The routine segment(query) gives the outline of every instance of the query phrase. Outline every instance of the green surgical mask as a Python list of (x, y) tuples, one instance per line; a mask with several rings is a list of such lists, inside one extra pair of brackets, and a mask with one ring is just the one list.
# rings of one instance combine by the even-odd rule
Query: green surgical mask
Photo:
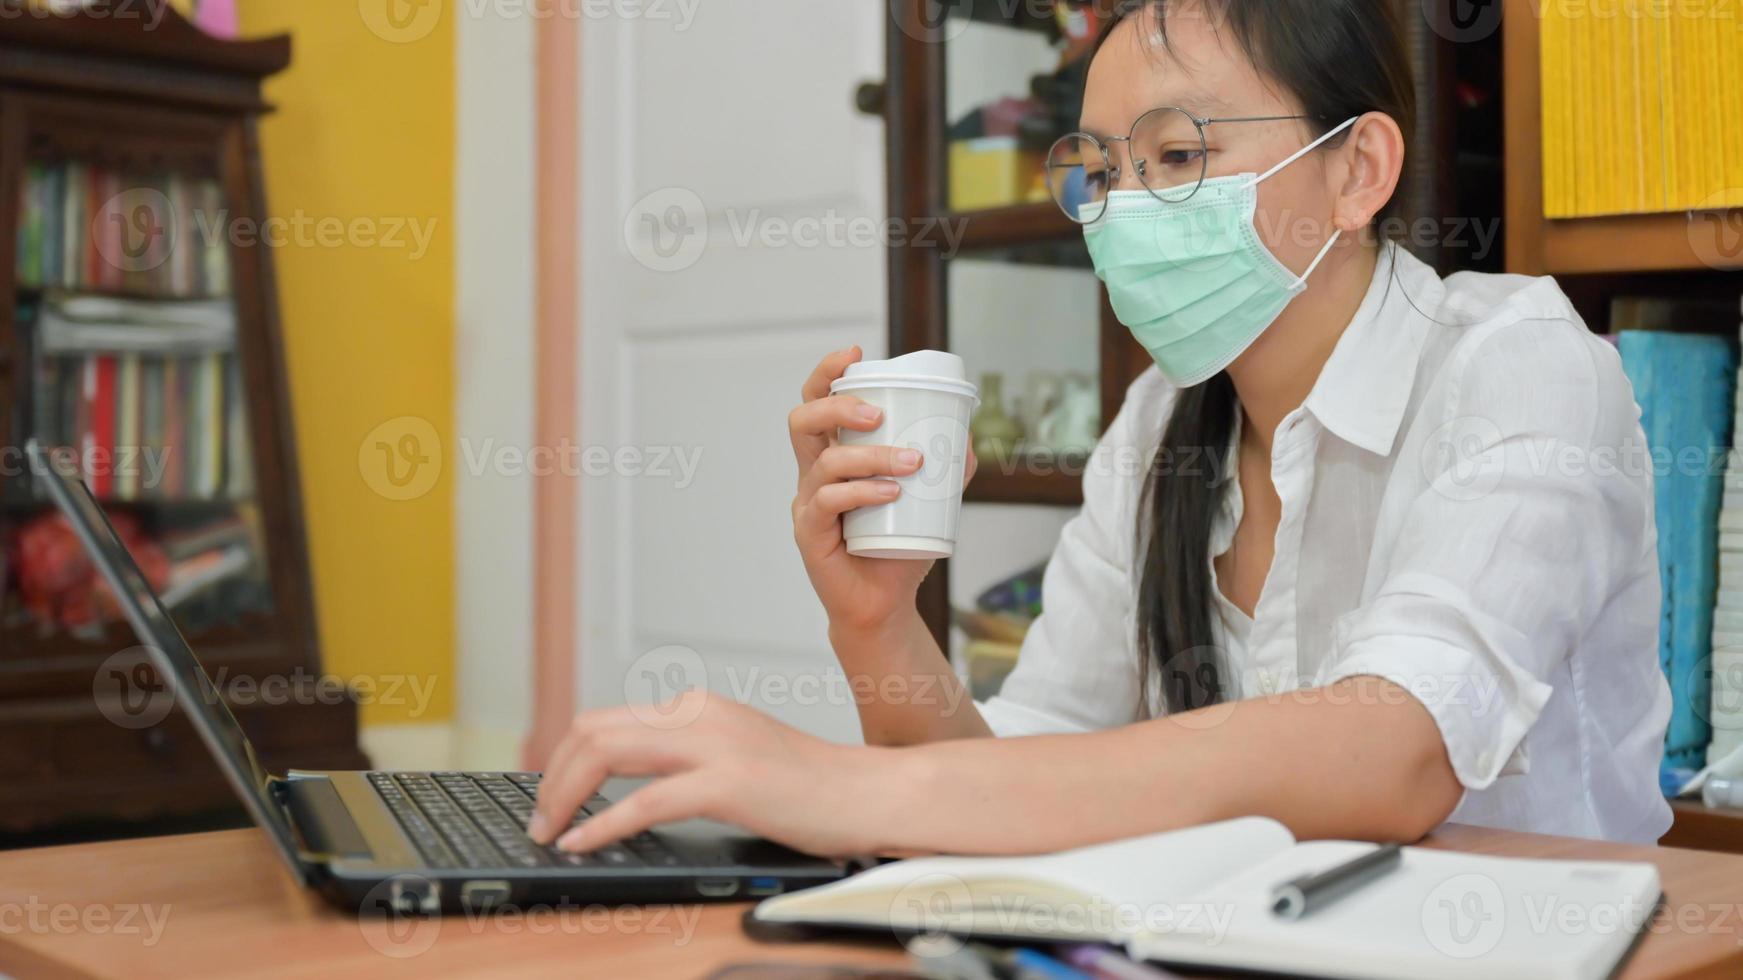
[(1340, 237), (1336, 230), (1304, 273), (1297, 277), (1260, 240), (1255, 223), (1258, 184), (1352, 125), (1353, 117), (1261, 175), (1246, 174), (1205, 180), (1194, 195), (1178, 203), (1165, 202), (1148, 191), (1112, 191), (1105, 201), (1083, 206), (1104, 209), (1097, 220), (1084, 226), (1085, 239), (1098, 277), (1106, 284), (1113, 311), (1154, 359), (1164, 377), (1179, 387), (1198, 385), (1226, 368), (1270, 326), (1294, 297), (1306, 289), (1306, 281)]

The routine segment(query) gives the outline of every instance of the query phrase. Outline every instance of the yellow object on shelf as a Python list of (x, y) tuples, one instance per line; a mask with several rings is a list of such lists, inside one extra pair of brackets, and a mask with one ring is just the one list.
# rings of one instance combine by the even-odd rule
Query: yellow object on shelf
[(1540, 35), (1543, 208), (1549, 219), (1743, 206), (1743, 15), (1727, 0), (1689, 0), (1675, 5), (1649, 0), (1607, 0), (1603, 3), (1542, 5)]
[(1015, 137), (986, 137), (977, 139), (953, 141), (949, 147), (949, 200), (952, 211), (966, 211), (1009, 206), (1029, 201), (1036, 176), (1044, 165), (1043, 154), (1021, 150)]

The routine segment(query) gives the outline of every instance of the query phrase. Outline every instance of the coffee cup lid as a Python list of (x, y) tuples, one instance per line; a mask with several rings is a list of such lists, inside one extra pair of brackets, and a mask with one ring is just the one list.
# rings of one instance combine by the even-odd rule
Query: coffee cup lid
[(966, 395), (978, 401), (978, 387), (967, 380), (964, 362), (960, 356), (944, 351), (922, 350), (885, 360), (860, 362), (848, 366), (842, 377), (832, 382), (831, 393), (861, 388), (884, 387), (903, 387), (942, 391)]

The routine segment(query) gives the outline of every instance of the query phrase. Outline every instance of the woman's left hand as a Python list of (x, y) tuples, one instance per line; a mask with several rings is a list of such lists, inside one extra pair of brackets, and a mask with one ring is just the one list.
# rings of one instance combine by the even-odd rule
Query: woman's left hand
[[(808, 735), (723, 696), (698, 689), (660, 706), (638, 705), (599, 710), (579, 715), (547, 764), (528, 832), (535, 840), (579, 852), (591, 851), (659, 824), (699, 817), (723, 821), (814, 855), (850, 856), (877, 852), (894, 816), (881, 770), (893, 762), (894, 750), (833, 744)], [(609, 777), (658, 777), (567, 832), (573, 814)]]

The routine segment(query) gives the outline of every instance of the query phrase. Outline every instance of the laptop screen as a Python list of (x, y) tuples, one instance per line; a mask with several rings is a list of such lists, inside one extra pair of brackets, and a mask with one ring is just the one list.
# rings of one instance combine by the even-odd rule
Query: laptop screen
[(177, 705), (182, 707), (257, 824), (263, 828), (299, 879), (308, 879), (289, 823), (268, 790), (269, 775), (231, 711), (78, 474), (76, 453), (59, 451), (47, 452), (32, 439), (26, 446), (32, 470), (67, 519), (92, 560), (115, 593), (121, 607), (153, 663), (166, 680)]

